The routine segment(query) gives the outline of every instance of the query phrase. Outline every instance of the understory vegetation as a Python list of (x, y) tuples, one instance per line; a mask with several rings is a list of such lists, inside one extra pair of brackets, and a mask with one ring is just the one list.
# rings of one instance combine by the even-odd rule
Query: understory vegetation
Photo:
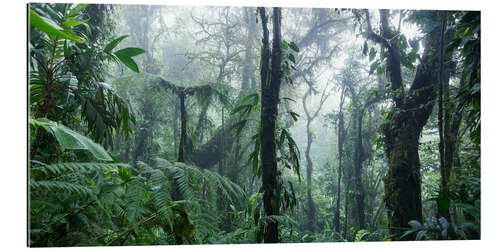
[(480, 127), (481, 106), (480, 12), (469, 11), (393, 10), (238, 7), (197, 7), (89, 4), (36, 3), (28, 7), (29, 145), (29, 226), (28, 245), (33, 247), (204, 244), (337, 242), (419, 240), (456, 240), (481, 239)]

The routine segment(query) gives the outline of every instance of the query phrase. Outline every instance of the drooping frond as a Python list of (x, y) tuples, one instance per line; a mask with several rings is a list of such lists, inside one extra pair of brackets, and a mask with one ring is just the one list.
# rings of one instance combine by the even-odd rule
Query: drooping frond
[(73, 194), (86, 195), (92, 195), (93, 193), (90, 189), (82, 185), (64, 181), (40, 181), (30, 180), (30, 189), (41, 190), (46, 190), (50, 192), (54, 192), (61, 191)]

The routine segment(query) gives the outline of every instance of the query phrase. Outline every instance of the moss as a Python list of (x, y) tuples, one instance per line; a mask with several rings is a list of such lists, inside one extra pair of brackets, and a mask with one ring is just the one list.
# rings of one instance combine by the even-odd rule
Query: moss
[[(388, 212), (388, 221), (391, 234), (397, 234), (401, 232), (399, 228), (408, 227), (409, 220), (421, 220), (421, 200), (419, 163), (418, 154), (418, 138), (409, 136), (399, 136), (399, 143), (391, 145), (392, 152), (390, 152), (389, 167), (386, 177), (384, 178), (385, 188), (385, 194), (384, 198)], [(400, 133), (400, 135), (404, 135), (409, 133)]]

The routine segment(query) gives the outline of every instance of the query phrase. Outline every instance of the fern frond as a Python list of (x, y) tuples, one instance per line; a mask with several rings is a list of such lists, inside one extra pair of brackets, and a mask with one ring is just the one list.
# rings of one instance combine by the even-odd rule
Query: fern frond
[(87, 187), (76, 183), (72, 183), (63, 181), (36, 181), (32, 179), (29, 184), (30, 184), (30, 189), (34, 191), (43, 190), (47, 190), (53, 192), (61, 191), (66, 192), (71, 194), (86, 195), (90, 196), (95, 195), (93, 191)]

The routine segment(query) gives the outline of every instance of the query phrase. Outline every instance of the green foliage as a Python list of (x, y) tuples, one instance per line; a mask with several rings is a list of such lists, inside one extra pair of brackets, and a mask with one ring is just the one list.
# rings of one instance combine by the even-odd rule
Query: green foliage
[(415, 240), (430, 240), (441, 239), (450, 240), (463, 239), (467, 239), (465, 232), (462, 227), (458, 227), (455, 225), (450, 225), (448, 221), (443, 217), (442, 217), (436, 222), (435, 218), (429, 220), (422, 225), (420, 222), (413, 220), (408, 223), (412, 228), (404, 232), (401, 236), (401, 239), (410, 235), (414, 235)]
[(279, 149), (280, 155), (283, 156), (279, 158), (279, 162), (281, 162), (286, 168), (294, 170), (299, 179), (299, 183), (301, 181), (300, 172), (300, 154), (299, 149), (295, 141), (292, 137), (290, 133), (287, 128), (282, 128), (280, 132), (279, 140), (277, 140), (277, 145)]
[(105, 46), (104, 51), (105, 52), (109, 53), (110, 52), (123, 40), (129, 36), (127, 35), (123, 35), (125, 36), (121, 36), (110, 42)]
[[(409, 222), (410, 229), (406, 230), (400, 237), (403, 238), (411, 235), (417, 240), (434, 240), (438, 239), (449, 240), (455, 240), (459, 239), (463, 240), (479, 238), (480, 232), (480, 200), (479, 189), (480, 185), (479, 178), (468, 178), (460, 177), (464, 181), (451, 185), (452, 192), (448, 193), (440, 191), (437, 196), (431, 199), (439, 204), (443, 213), (451, 208), (451, 206), (455, 206), (457, 215), (455, 215), (456, 220), (449, 221), (443, 217), (437, 219), (434, 217), (428, 218), (424, 224), (414, 220)], [(463, 198), (462, 192), (463, 188), (472, 190), (472, 201)]]
[(113, 52), (115, 56), (126, 66), (135, 72), (139, 73), (139, 69), (132, 57), (145, 53), (145, 50), (138, 48), (126, 48)]
[[(178, 162), (172, 163), (166, 160), (158, 158), (156, 161), (156, 167), (150, 167), (143, 164), (143, 172), (151, 176), (153, 190), (157, 190), (152, 193), (152, 197), (160, 203), (164, 197), (169, 197), (168, 193), (176, 188), (179, 190), (183, 200), (175, 201), (183, 205), (189, 215), (192, 222), (196, 227), (195, 239), (201, 241), (210, 236), (212, 231), (217, 231), (217, 219), (214, 215), (216, 214), (216, 206), (215, 202), (217, 194), (221, 195), (223, 199), (227, 201), (231, 204), (239, 204), (245, 195), (242, 189), (227, 178), (208, 170), (202, 170), (197, 167)], [(172, 182), (170, 178), (173, 178), (175, 187), (167, 184)]]
[[(103, 82), (104, 78), (105, 62), (116, 60), (116, 56), (112, 52), (101, 50), (103, 39), (91, 40), (94, 36), (93, 26), (89, 25), (85, 10), (86, 5), (58, 4), (30, 4), (30, 13), (35, 17), (31, 21), (29, 42), (30, 84), (30, 110), (34, 117), (44, 117), (56, 121), (63, 121), (66, 125), (80, 123), (76, 115), (80, 114), (82, 120), (87, 123), (87, 129), (93, 139), (99, 142), (105, 142), (105, 146), (110, 146), (113, 133), (122, 133), (128, 136), (131, 132), (131, 127), (135, 120), (128, 104), (114, 92), (113, 88)], [(59, 35), (51, 27), (70, 36), (77, 33), (81, 35), (82, 42)], [(57, 29), (60, 26), (65, 26), (64, 30)], [(46, 22), (41, 24), (40, 20)]]
[[(29, 144), (31, 153), (29, 172), (29, 246), (90, 246), (255, 243), (262, 243), (264, 229), (269, 222), (277, 223), (281, 242), (312, 242), (379, 241), (394, 237), (388, 235), (387, 211), (383, 205), (383, 179), (387, 165), (383, 148), (385, 138), (376, 128), (383, 118), (392, 119), (404, 110), (385, 111), (391, 104), (383, 101), (386, 95), (402, 95), (404, 87), (388, 94), (384, 89), (388, 53), (367, 42), (361, 48), (357, 42), (351, 49), (331, 38), (350, 26), (351, 12), (360, 20), (363, 12), (355, 9), (345, 16), (341, 10), (314, 9), (310, 19), (299, 16), (309, 11), (294, 10), (285, 12), (289, 18), (299, 17), (309, 27), (283, 25), (284, 29), (297, 43), (281, 40), (283, 58), (281, 68), (285, 83), (282, 96), (279, 101), (275, 136), (278, 171), (274, 202), (279, 202), (277, 215), (265, 217), (262, 188), (257, 178), (262, 177), (260, 129), (260, 93), (255, 90), (232, 88), (242, 80), (242, 87), (256, 87), (258, 80), (256, 39), (251, 39), (252, 9), (208, 8), (203, 18), (192, 18), (200, 27), (197, 31), (186, 28), (182, 17), (166, 25), (159, 6), (122, 7), (116, 15), (109, 15), (115, 6), (84, 4), (29, 4)], [(449, 192), (439, 192), (439, 181), (437, 143), (431, 139), (436, 124), (430, 124), (419, 145), (419, 155), (421, 162), (422, 194), (425, 223), (411, 221), (408, 230), (395, 237), (412, 237), (418, 240), (451, 239), (477, 239), (480, 235), (480, 106), (480, 25), (478, 13), (455, 11), (449, 13), (448, 25), (456, 32), (447, 50), (457, 62), (458, 70), (451, 72), (454, 80), (463, 71), (464, 87), (460, 88), (459, 110), (468, 116), (460, 131), (469, 136), (461, 137), (459, 157), (460, 164), (452, 168)], [(299, 149), (305, 139), (300, 115), (291, 109), (300, 88), (291, 84), (301, 74), (326, 80), (324, 72), (339, 62), (331, 59), (334, 54), (349, 55), (341, 71), (336, 70), (330, 79), (339, 83), (344, 123), (342, 166), (337, 166), (337, 143), (329, 127), (314, 134), (322, 136), (323, 142), (311, 146), (311, 154), (315, 167), (311, 182), (318, 228), (307, 232), (306, 185), (302, 181)], [(218, 173), (186, 163), (172, 162), (177, 156), (179, 124), (179, 95), (186, 95), (187, 124), (198, 122), (197, 128), (187, 127), (187, 143), (190, 151), (212, 147), (221, 152)], [(356, 226), (354, 199), (361, 191), (353, 187), (355, 122), (364, 101), (373, 99), (382, 101), (364, 109), (363, 130), (361, 185), (364, 191), (365, 226)], [(414, 75), (415, 67), (420, 59), (420, 34), (405, 37), (404, 32), (393, 32), (390, 42), (400, 49), (404, 86)], [(424, 31), (432, 25), (426, 16), (436, 13), (400, 10), (402, 22), (415, 22)], [(434, 218), (438, 204), (441, 209), (453, 211), (451, 221)], [(326, 116), (328, 123), (336, 125), (341, 116), (336, 111)], [(340, 230), (332, 228), (338, 203)], [(115, 25), (117, 31), (132, 30), (131, 36), (114, 34)], [(398, 11), (390, 11), (389, 17), (393, 26)], [(317, 92), (313, 82), (305, 78), (312, 92)], [(231, 118), (218, 114), (230, 110)], [(109, 84), (106, 79), (121, 76)], [(149, 53), (135, 46), (158, 52)], [(207, 79), (217, 79), (215, 83), (207, 83)], [(183, 16), (190, 11), (181, 8)], [(229, 126), (233, 132), (224, 131)]]
[[(294, 209), (297, 204), (297, 197), (292, 182), (284, 182), (281, 176), (281, 170), (279, 170), (278, 183), (280, 206), (280, 214), (273, 217), (262, 217), (260, 212), (255, 211), (251, 214), (255, 219), (255, 235), (257, 242), (262, 242), (262, 231), (266, 224), (271, 221), (284, 225), (294, 225), (297, 223), (284, 214)], [(277, 129), (276, 143), (279, 154), (277, 163), (285, 168), (292, 169), (297, 175), (300, 182), (300, 155), (298, 147), (287, 127), (282, 127)], [(243, 98), (238, 106), (231, 111), (231, 115), (239, 114), (239, 121), (232, 125), (230, 129), (237, 129), (237, 136), (241, 136), (241, 133), (250, 120), (253, 112), (259, 110), (259, 96), (256, 92)], [(259, 165), (260, 151), (260, 127), (258, 132), (249, 138), (253, 141), (254, 149), (248, 156), (247, 165), (252, 165), (252, 173), (253, 177), (261, 177), (263, 172), (261, 163)], [(294, 112), (288, 112), (293, 120), (297, 120), (298, 114)], [(288, 100), (293, 100), (289, 98), (284, 98), (286, 102)], [(286, 44), (293, 47), (297, 45), (292, 45)]]
[(480, 145), (480, 129), (481, 125), (480, 116), (480, 108), (481, 70), (480, 53), (481, 55), (481, 42), (480, 38), (481, 30), (480, 12), (476, 11), (457, 11), (452, 13), (452, 17), (459, 21), (454, 24), (455, 33), (453, 38), (446, 48), (447, 53), (457, 52), (463, 61), (461, 63), (463, 83), (460, 87), (458, 96), (459, 100), (459, 110), (464, 110), (468, 111), (466, 117), (469, 124), (470, 138), (476, 145)]
[(295, 64), (296, 65), (297, 63), (295, 57), (299, 53), (299, 49), (297, 45), (292, 41), (293, 42), (287, 42), (286, 40), (282, 40), (283, 59), (281, 67), (282, 68), (283, 76), (284, 80), (290, 84), (293, 84), (293, 81), (291, 77), (291, 70), (296, 70)]
[(358, 242), (364, 241), (364, 237), (368, 235), (370, 232), (367, 230), (360, 230), (356, 233), (355, 238), (355, 240), (353, 241)]
[[(80, 43), (84, 43), (85, 41), (80, 38), (75, 34), (74, 34), (72, 30), (66, 30), (62, 29), (59, 27), (54, 23), (53, 25), (49, 24), (50, 20), (48, 20), (48, 22), (41, 17), (34, 11), (30, 9), (29, 12), (30, 25), (37, 28), (47, 34), (47, 35), (56, 37), (64, 39), (68, 39), (74, 42)], [(66, 21), (64, 26), (70, 27), (76, 25), (73, 25), (69, 26), (67, 22), (69, 21)]]
[[(169, 235), (174, 238), (176, 244), (193, 243), (204, 240), (216, 229), (217, 219), (211, 215), (215, 210), (215, 195), (219, 192), (230, 202), (240, 201), (244, 194), (240, 187), (216, 173), (180, 163), (172, 163), (159, 158), (156, 168), (141, 163), (139, 169), (133, 169), (124, 164), (84, 163), (61, 163), (48, 165), (35, 161), (30, 169), (31, 221), (30, 230), (32, 246), (105, 245), (125, 244), (131, 233), (137, 237), (138, 233), (145, 234), (160, 230), (165, 237)], [(176, 187), (182, 192), (183, 200), (172, 200), (171, 193)], [(161, 240), (161, 237), (152, 237), (154, 241)], [(131, 170), (138, 171), (138, 175), (131, 174)]]
[(70, 129), (63, 125), (45, 118), (41, 118), (37, 120), (30, 118), (29, 123), (35, 127), (41, 127), (54, 136), (63, 149), (69, 149), (86, 150), (90, 152), (96, 159), (106, 161), (113, 161), (112, 157), (108, 154), (104, 148), (90, 139)]

